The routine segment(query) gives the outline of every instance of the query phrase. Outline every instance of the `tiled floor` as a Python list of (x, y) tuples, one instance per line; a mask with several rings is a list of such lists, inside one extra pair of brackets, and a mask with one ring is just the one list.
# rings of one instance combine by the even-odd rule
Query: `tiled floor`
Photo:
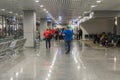
[(54, 42), (53, 40), (51, 49), (46, 49), (45, 47), (45, 43), (43, 42), (41, 42), (40, 47), (35, 48), (37, 49), (27, 48), (23, 50), (25, 51), (9, 56), (5, 56), (4, 58), (0, 59), (0, 80), (120, 80), (120, 51), (117, 47), (117, 49), (105, 48), (107, 49), (94, 49), (85, 44), (78, 41), (73, 41), (72, 45), (72, 49), (70, 53), (71, 54), (65, 54), (63, 41)]

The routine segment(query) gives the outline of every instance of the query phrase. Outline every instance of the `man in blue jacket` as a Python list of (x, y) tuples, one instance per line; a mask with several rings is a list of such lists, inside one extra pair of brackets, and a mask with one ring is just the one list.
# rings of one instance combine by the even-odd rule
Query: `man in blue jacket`
[(72, 37), (72, 30), (69, 30), (69, 26), (68, 28), (67, 26), (63, 32), (64, 39), (65, 43), (65, 46), (66, 54), (70, 52), (71, 43)]

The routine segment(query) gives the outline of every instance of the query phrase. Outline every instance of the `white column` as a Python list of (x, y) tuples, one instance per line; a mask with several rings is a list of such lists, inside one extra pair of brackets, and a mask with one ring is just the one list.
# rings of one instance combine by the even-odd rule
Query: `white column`
[(40, 27), (40, 36), (42, 41), (44, 38), (43, 34), (47, 27), (47, 23), (46, 20), (41, 20)]
[(26, 47), (34, 47), (35, 45), (35, 40), (36, 26), (36, 12), (32, 10), (24, 10), (24, 38), (28, 39), (27, 40), (25, 46)]
[(118, 20), (117, 25), (118, 23), (117, 30), (117, 35), (120, 35), (120, 17), (118, 17)]

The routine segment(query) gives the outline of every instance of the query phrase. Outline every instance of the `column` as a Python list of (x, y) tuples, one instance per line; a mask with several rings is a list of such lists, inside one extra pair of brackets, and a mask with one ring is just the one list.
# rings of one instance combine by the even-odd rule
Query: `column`
[(44, 38), (43, 34), (47, 27), (47, 24), (46, 19), (41, 19), (40, 28), (40, 36), (42, 41)]
[(36, 12), (32, 10), (24, 10), (24, 22), (23, 20), (24, 26), (24, 38), (28, 39), (27, 40), (25, 46), (26, 47), (34, 47), (35, 45), (35, 41), (36, 27)]
[(117, 35), (120, 35), (120, 17), (118, 17), (118, 22), (117, 31)]
[(47, 28), (48, 26), (51, 30), (52, 28), (52, 22), (47, 22)]

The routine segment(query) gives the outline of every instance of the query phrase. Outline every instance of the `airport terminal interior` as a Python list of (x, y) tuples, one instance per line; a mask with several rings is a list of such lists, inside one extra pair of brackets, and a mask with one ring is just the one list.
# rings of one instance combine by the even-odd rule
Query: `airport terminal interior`
[[(0, 80), (120, 80), (120, 0), (0, 0)], [(66, 34), (69, 38), (71, 33), (71, 37), (70, 42), (70, 51), (66, 52), (66, 47), (68, 50), (68, 46), (66, 44)], [(47, 47), (46, 42), (49, 42), (50, 40), (51, 46)], [(68, 31), (72, 32), (68, 34), (67, 30)], [(47, 34), (45, 32), (48, 30)]]

